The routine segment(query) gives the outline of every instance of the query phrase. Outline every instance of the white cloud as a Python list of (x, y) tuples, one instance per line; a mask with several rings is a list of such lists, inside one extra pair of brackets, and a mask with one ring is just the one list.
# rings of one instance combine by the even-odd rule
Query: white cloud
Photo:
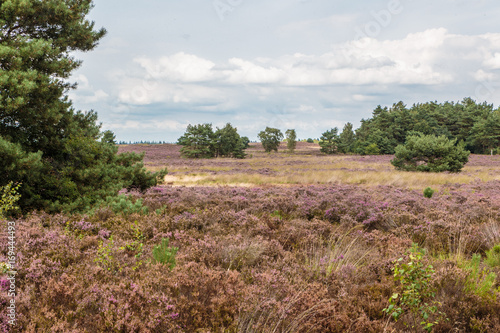
[(484, 65), (489, 68), (494, 69), (500, 69), (500, 52), (498, 52), (496, 53), (484, 61)]
[(182, 130), (186, 128), (188, 123), (183, 123), (173, 120), (161, 120), (139, 121), (128, 120), (124, 122), (111, 122), (107, 125), (111, 128), (115, 130)]
[(88, 78), (84, 74), (79, 74), (73, 79), (78, 85), (76, 91), (72, 90), (69, 94), (70, 98), (75, 102), (87, 107), (99, 102), (103, 101), (109, 98), (109, 94), (101, 89), (95, 89), (90, 83)]
[(215, 64), (208, 60), (199, 57), (195, 55), (187, 54), (183, 52), (180, 52), (173, 55), (162, 57), (156, 61), (146, 57), (140, 57), (133, 60), (140, 64), (151, 78), (164, 78), (171, 81), (192, 82), (201, 82), (213, 79), (215, 73), (213, 70)]
[[(451, 34), (444, 28), (426, 30), (422, 32), (409, 34), (405, 38), (393, 40), (379, 40), (372, 38), (365, 38), (333, 46), (330, 52), (319, 55), (308, 55), (302, 54), (284, 55), (275, 59), (262, 57), (251, 60), (232, 58), (218, 65), (211, 61), (198, 56), (181, 52), (157, 59), (142, 57), (135, 60), (143, 69), (144, 80), (155, 80), (173, 83), (177, 82), (188, 83), (211, 82), (215, 85), (252, 85), (301, 86), (387, 84), (420, 85), (436, 85), (449, 83), (461, 76), (460, 68), (453, 68), (454, 63), (468, 61), (471, 67), (485, 66), (491, 68), (500, 68), (500, 53), (494, 53), (499, 48), (496, 42), (500, 40), (500, 34), (490, 34), (470, 36)], [(190, 93), (182, 89), (177, 94), (165, 92), (162, 98), (145, 99), (144, 103), (171, 99), (176, 102), (187, 102), (197, 98), (204, 98), (213, 93), (210, 89), (203, 89)], [(141, 98), (134, 98), (134, 92), (121, 93), (121, 99), (136, 103), (141, 103)]]
[(260, 84), (277, 83), (282, 80), (285, 75), (282, 69), (272, 67), (266, 68), (245, 60), (237, 58), (231, 58), (228, 62), (232, 69), (222, 71), (225, 76), (225, 81), (238, 84), (245, 83), (256, 83)]
[(480, 69), (473, 74), (473, 76), (477, 81), (481, 82), (486, 81), (490, 81), (494, 80), (495, 76), (493, 73), (486, 72), (481, 69)]

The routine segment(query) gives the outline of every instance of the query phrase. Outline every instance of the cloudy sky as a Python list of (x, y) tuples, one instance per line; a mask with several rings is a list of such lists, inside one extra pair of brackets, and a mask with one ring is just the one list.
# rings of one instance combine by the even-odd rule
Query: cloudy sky
[(283, 130), (295, 128), (299, 138), (318, 137), (326, 130), (350, 122), (357, 128), (361, 119), (370, 117), (376, 105), (390, 106), (399, 100), (410, 106), (415, 103), (430, 101), (459, 101), (466, 97), (500, 106), (500, 7), (497, 0), (365, 0), (351, 1), (329, 0), (119, 0), (97, 0), (89, 18), (109, 31), (95, 51), (75, 56), (85, 62), (72, 78), (80, 86), (69, 94), (77, 109), (97, 111), (104, 128), (114, 131), (118, 140), (157, 140), (173, 142), (184, 132), (187, 124), (211, 123), (218, 128), (229, 122), (242, 134), (255, 141), (258, 132), (268, 126)]

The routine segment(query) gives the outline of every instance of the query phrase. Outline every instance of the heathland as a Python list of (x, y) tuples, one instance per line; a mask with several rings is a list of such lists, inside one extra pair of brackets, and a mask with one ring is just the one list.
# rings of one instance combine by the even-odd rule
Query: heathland
[[(120, 152), (145, 152), (144, 165), (151, 171), (167, 168), (166, 183), (144, 192), (124, 192), (121, 198), (84, 214), (52, 214), (34, 212), (17, 221), (18, 259), (16, 325), (13, 331), (32, 332), (394, 332), (431, 330), (435, 332), (500, 332), (499, 274), (500, 268), (500, 156), (472, 155), (461, 173), (421, 173), (396, 171), (390, 163), (391, 156), (320, 155), (319, 145), (299, 142), (295, 153), (265, 153), (259, 143), (251, 143), (245, 159), (185, 159), (180, 156), (180, 145), (131, 145), (118, 147)], [(2, 278), (0, 296), (3, 307), (7, 298), (8, 281)], [(0, 315), (0, 331), (8, 331), (7, 317), (3, 311)]]

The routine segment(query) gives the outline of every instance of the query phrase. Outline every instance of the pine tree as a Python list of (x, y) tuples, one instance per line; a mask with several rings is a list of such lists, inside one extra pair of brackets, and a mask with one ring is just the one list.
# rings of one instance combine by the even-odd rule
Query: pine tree
[(117, 148), (109, 142), (109, 134), (100, 142), (102, 136), (95, 112), (75, 111), (67, 95), (68, 91), (77, 87), (67, 81), (73, 71), (81, 65), (81, 61), (74, 59), (71, 54), (75, 51), (89, 51), (95, 48), (106, 32), (103, 28), (95, 30), (93, 22), (87, 20), (86, 16), (93, 6), (92, 0), (67, 0), (33, 1), (5, 0), (1, 2), (0, 23), (1, 27), (0, 42), (0, 161), (0, 187), (11, 181), (22, 184), (19, 191), (21, 195), (20, 206), (24, 209), (44, 209), (50, 211), (66, 210), (70, 211), (84, 209), (102, 198), (116, 194), (122, 188), (136, 187), (143, 189), (156, 184), (165, 172), (154, 174), (145, 171), (142, 164), (142, 156), (135, 154), (117, 155)]
[(335, 127), (323, 133), (320, 139), (319, 143), (320, 147), (320, 151), (323, 153), (329, 154), (333, 154), (337, 152), (339, 143), (338, 129), (339, 128)]
[(344, 127), (342, 132), (339, 137), (339, 151), (343, 153), (347, 153), (352, 152), (354, 147), (355, 137), (353, 130), (353, 126), (349, 121)]

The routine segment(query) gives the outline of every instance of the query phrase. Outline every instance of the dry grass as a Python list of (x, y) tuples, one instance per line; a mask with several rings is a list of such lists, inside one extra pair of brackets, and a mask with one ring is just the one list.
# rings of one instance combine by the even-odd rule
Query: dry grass
[(218, 185), (235, 186), (250, 186), (268, 184), (278, 185), (297, 184), (353, 184), (369, 186), (388, 185), (413, 189), (420, 189), (422, 185), (438, 187), (442, 185), (454, 183), (469, 183), (476, 180), (486, 181), (500, 180), (500, 160), (497, 155), (491, 157), (493, 163), (498, 160), (499, 164), (492, 163), (485, 165), (474, 163), (465, 166), (462, 172), (457, 174), (441, 173), (425, 173), (396, 171), (390, 163), (391, 156), (366, 156), (336, 155), (330, 156), (319, 154), (319, 146), (315, 144), (306, 144), (302, 143), (294, 154), (290, 154), (285, 151), (281, 151), (277, 153), (265, 153), (259, 145), (255, 144), (247, 151), (248, 157), (242, 160), (225, 158), (198, 160), (191, 160), (178, 158), (164, 159), (160, 166), (157, 160), (153, 163), (145, 163), (148, 170), (155, 171), (167, 166), (169, 173), (165, 181), (174, 186)]

